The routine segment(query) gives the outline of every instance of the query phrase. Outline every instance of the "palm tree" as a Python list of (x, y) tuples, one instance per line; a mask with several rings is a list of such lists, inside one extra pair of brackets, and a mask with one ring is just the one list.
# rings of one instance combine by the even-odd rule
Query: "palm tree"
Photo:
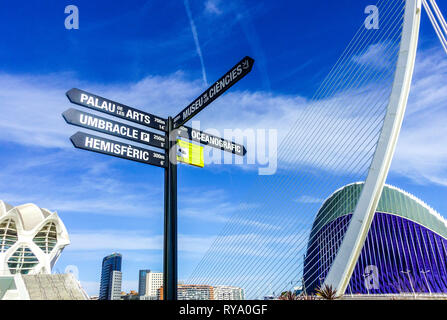
[(325, 284), (323, 287), (318, 287), (316, 290), (316, 295), (324, 299), (329, 300), (334, 300), (340, 298), (340, 296), (337, 296), (337, 292), (331, 285), (329, 286)]
[(316, 296), (314, 295), (309, 295), (306, 293), (302, 292), (298, 297), (297, 295), (297, 300), (316, 300)]
[(297, 295), (293, 292), (289, 291), (286, 291), (282, 292), (279, 298), (279, 300), (297, 300)]

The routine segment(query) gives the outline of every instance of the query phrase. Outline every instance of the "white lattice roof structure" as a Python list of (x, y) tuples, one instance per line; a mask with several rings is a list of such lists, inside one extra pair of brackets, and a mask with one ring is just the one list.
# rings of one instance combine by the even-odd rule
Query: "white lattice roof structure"
[(67, 230), (56, 212), (50, 212), (49, 210), (41, 208), (33, 204), (26, 204), (14, 207), (0, 200), (0, 275), (27, 274), (50, 274), (53, 267), (61, 253), (64, 247), (70, 243)]

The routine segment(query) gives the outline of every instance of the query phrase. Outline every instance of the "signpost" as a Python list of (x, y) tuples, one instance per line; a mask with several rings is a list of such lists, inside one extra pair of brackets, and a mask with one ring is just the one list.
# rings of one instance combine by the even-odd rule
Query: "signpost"
[(198, 142), (204, 145), (206, 145), (225, 151), (241, 156), (243, 156), (246, 154), (246, 150), (244, 146), (212, 135), (186, 126), (182, 126), (178, 129), (178, 135), (181, 137)]
[(132, 108), (114, 101), (95, 95), (79, 89), (73, 88), (66, 93), (67, 96), (71, 103), (86, 107), (98, 111), (121, 118), (122, 119), (143, 125), (163, 131), (167, 131), (166, 120), (164, 119), (134, 108)]
[(130, 140), (155, 147), (167, 149), (166, 136), (158, 134), (138, 128), (105, 118), (88, 113), (79, 111), (75, 109), (70, 108), (62, 114), (62, 115), (67, 123), (96, 131), (108, 134), (121, 138)]
[[(246, 155), (246, 149), (241, 145), (185, 126), (183, 125), (250, 72), (253, 66), (254, 60), (248, 56), (244, 58), (174, 118), (170, 117), (166, 120), (148, 113), (102, 97), (76, 88), (69, 90), (66, 94), (70, 102), (100, 112), (153, 129), (160, 130), (161, 134), (146, 130), (113, 120), (70, 108), (62, 114), (66, 122), (70, 124), (161, 149), (159, 152), (81, 132), (77, 132), (70, 138), (74, 146), (78, 148), (160, 167), (165, 168), (164, 223), (163, 288), (163, 300), (177, 300), (177, 161), (200, 167), (204, 167), (203, 154), (203, 147), (181, 140), (177, 140), (177, 136), (241, 156)], [(177, 145), (184, 152), (177, 156)]]
[(178, 128), (200, 112), (202, 110), (226, 91), (237, 82), (247, 75), (252, 69), (254, 62), (252, 58), (246, 56), (223, 76), (191, 103), (174, 118), (174, 128)]
[(144, 163), (165, 168), (167, 167), (167, 159), (164, 153), (161, 153), (141, 148), (127, 144), (97, 136), (83, 133), (84, 132), (78, 132), (71, 136), (70, 139), (74, 146), (81, 149), (92, 151), (130, 160)]

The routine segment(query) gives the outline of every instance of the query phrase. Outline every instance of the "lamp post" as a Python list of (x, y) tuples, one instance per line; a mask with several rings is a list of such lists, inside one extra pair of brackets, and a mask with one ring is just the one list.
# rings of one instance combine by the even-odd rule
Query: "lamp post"
[(416, 295), (410, 275), (411, 271), (407, 269), (407, 271), (405, 271), (401, 270), (400, 272), (408, 275), (408, 277), (410, 284), (411, 288), (413, 292), (414, 297), (416, 297)]
[(306, 287), (305, 284), (304, 277), (301, 278), (302, 284), (304, 295), (307, 295)]
[(351, 288), (351, 283), (350, 282), (348, 286), (350, 287), (349, 288), (351, 297), (353, 297), (352, 286)]
[(319, 277), (320, 287), (321, 289), (322, 284), (322, 280), (326, 279), (323, 277)]
[(432, 294), (429, 283), (427, 277), (427, 275), (425, 275), (431, 271), (429, 270), (420, 270), (420, 274), (421, 272), (424, 276), (427, 286), (429, 293), (429, 295), (433, 295)]
[(304, 277), (303, 277), (301, 278), (299, 279), (301, 280), (293, 281), (293, 279), (290, 283), (292, 287), (292, 291), (294, 289), (293, 286), (294, 284), (298, 284), (301, 283), (301, 289), (303, 294), (304, 292), (304, 295), (307, 295), (306, 290), (304, 279)]

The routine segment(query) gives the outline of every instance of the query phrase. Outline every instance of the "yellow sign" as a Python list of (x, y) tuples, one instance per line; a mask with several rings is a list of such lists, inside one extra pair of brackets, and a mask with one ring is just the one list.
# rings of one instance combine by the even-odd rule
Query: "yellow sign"
[(196, 166), (204, 168), (204, 156), (203, 147), (193, 144), (189, 142), (177, 139), (177, 143), (178, 149), (177, 157), (177, 161)]

